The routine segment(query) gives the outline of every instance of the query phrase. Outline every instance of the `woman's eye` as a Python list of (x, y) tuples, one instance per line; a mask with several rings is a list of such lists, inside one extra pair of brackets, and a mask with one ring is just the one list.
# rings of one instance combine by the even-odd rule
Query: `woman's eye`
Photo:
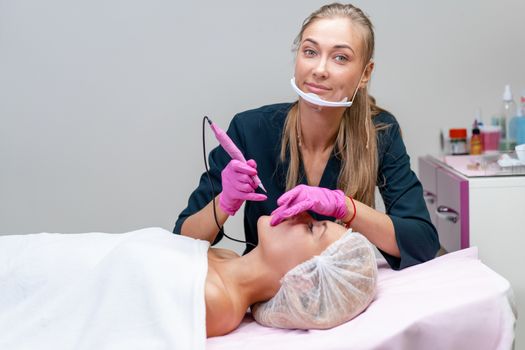
[(348, 58), (346, 56), (342, 55), (337, 55), (336, 57), (335, 55), (335, 60), (339, 62), (344, 62), (348, 61)]
[(312, 232), (313, 234), (313, 223), (309, 223), (308, 226), (308, 227), (311, 233)]
[(304, 49), (306, 50), (303, 50), (304, 55), (307, 56), (314, 56), (316, 54), (314, 50), (308, 49)]

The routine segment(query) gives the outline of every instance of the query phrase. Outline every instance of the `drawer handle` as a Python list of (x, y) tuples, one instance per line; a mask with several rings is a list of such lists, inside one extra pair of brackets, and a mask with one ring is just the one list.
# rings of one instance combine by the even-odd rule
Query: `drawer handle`
[(436, 210), (436, 212), (438, 216), (447, 220), (453, 223), (455, 223), (459, 220), (459, 216), (458, 212), (448, 207), (444, 206), (439, 206)]
[(423, 196), (425, 201), (430, 204), (434, 204), (436, 200), (436, 195), (431, 192), (425, 190), (424, 192), (423, 190)]

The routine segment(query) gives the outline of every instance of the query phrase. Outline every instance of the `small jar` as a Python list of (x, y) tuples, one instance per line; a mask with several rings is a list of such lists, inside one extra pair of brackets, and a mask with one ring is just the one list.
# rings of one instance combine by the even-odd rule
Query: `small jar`
[(467, 130), (464, 128), (460, 128), (458, 129), (449, 129), (450, 149), (452, 155), (464, 155), (468, 154), (467, 143)]

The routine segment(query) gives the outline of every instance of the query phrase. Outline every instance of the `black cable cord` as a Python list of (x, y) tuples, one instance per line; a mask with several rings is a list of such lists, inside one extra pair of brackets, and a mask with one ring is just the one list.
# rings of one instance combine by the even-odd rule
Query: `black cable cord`
[(219, 233), (221, 233), (230, 240), (251, 245), (255, 247), (256, 245), (250, 242), (245, 241), (234, 238), (227, 235), (224, 230), (222, 226), (219, 224), (216, 211), (215, 202), (215, 189), (212, 181), (210, 175), (207, 160), (206, 154), (205, 137), (205, 125), (206, 119), (210, 125), (211, 121), (207, 116), (203, 116), (202, 133), (203, 151), (204, 163), (208, 180), (210, 184), (212, 193), (213, 209), (214, 217), (216, 224), (219, 229)]

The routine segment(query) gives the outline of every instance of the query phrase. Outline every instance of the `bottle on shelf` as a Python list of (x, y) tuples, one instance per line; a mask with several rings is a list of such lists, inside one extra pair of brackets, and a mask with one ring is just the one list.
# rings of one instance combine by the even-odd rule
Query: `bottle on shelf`
[(506, 84), (503, 95), (503, 101), (501, 113), (502, 121), (502, 139), (500, 145), (500, 150), (505, 151), (514, 150), (516, 142), (516, 133), (515, 124), (514, 122), (511, 128), (511, 119), (516, 116), (516, 105), (513, 99), (511, 90), (510, 85)]
[(450, 149), (450, 153), (453, 155), (468, 155), (467, 144), (467, 129), (461, 128), (455, 128), (449, 129)]
[(483, 145), (479, 127), (478, 124), (478, 119), (476, 118), (473, 125), (471, 138), (470, 139), (470, 154), (475, 155), (479, 155), (483, 153)]

